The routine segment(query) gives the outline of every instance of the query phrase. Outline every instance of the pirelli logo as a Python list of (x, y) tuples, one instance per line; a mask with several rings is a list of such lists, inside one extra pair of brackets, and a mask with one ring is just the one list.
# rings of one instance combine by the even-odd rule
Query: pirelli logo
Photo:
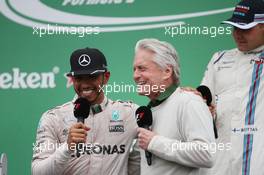
[(122, 125), (111, 125), (113, 126), (109, 126), (109, 132), (124, 132), (124, 126)]

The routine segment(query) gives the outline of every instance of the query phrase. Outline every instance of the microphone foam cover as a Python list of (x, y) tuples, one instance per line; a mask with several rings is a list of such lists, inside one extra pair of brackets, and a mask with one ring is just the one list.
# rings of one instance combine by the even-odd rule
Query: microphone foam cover
[(88, 100), (85, 98), (81, 97), (77, 99), (74, 103), (75, 104), (74, 109), (74, 116), (77, 118), (87, 118), (89, 116), (90, 108), (90, 104)]
[(151, 126), (153, 121), (152, 117), (152, 113), (150, 109), (151, 108), (149, 108), (146, 106), (140, 106), (136, 111), (136, 115), (137, 123), (139, 127), (150, 126)]
[(202, 85), (196, 88), (202, 95), (204, 99), (205, 97), (208, 106), (211, 104), (212, 100), (212, 95), (210, 89), (206, 86)]

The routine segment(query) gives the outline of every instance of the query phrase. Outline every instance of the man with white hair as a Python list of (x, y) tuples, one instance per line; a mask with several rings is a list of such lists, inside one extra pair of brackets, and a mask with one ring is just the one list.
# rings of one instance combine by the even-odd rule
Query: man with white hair
[(233, 38), (238, 48), (226, 51), (216, 52), (208, 65), (207, 70), (203, 79), (202, 84), (208, 86), (212, 93), (216, 107), (216, 117), (215, 119), (219, 137), (217, 143), (226, 144), (230, 144), (232, 149), (230, 151), (226, 150), (218, 150), (216, 156), (216, 164), (210, 171), (212, 175), (263, 175), (264, 171), (263, 167), (264, 163), (264, 138), (264, 119), (263, 115), (264, 109), (264, 88), (263, 74), (264, 52), (264, 0), (243, 0), (237, 4), (231, 18), (223, 22), (233, 26)]
[[(149, 106), (151, 109), (153, 117), (153, 124), (150, 130), (142, 128), (138, 128), (138, 142), (141, 149), (141, 175), (192, 175), (201, 174), (202, 168), (207, 168), (212, 167), (214, 162), (213, 155), (210, 145), (214, 144), (214, 133), (212, 123), (212, 118), (208, 108), (201, 97), (190, 92), (181, 91), (179, 87), (180, 81), (180, 72), (178, 56), (173, 46), (166, 42), (160, 41), (156, 39), (144, 39), (137, 42), (135, 49), (134, 68), (134, 80), (139, 87), (143, 90), (138, 94), (147, 96), (150, 100)], [(149, 151), (152, 155), (152, 164), (148, 165), (145, 157), (144, 150)], [(145, 88), (149, 91), (144, 91)]]

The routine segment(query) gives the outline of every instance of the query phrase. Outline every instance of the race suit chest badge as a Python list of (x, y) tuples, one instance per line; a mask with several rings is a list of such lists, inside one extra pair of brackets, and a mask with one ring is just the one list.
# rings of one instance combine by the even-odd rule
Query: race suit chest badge
[(109, 124), (109, 132), (111, 133), (115, 132), (113, 133), (123, 133), (124, 131), (124, 122), (121, 118), (120, 116), (120, 112), (117, 110), (113, 110), (111, 116), (111, 118)]

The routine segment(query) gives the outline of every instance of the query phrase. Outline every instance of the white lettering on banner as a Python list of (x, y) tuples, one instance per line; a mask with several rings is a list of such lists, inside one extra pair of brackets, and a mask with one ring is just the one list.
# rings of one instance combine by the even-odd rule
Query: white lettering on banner
[(56, 87), (55, 80), (55, 73), (56, 75), (59, 71), (59, 67), (54, 67), (52, 72), (41, 72), (43, 73), (31, 72), (32, 73), (21, 72), (19, 68), (13, 68), (12, 70), (12, 74), (10, 73), (5, 72), (0, 74), (0, 89), (25, 89), (30, 88), (28, 89), (44, 88), (42, 89), (50, 88), (54, 88)]
[[(78, 14), (70, 12), (59, 10), (55, 8), (50, 7), (41, 1), (33, 0), (27, 0), (27, 3), (23, 3), (22, 1), (12, 1), (2, 0), (0, 3), (0, 10), (3, 15), (12, 20), (18, 23), (26, 26), (33, 27), (33, 34), (40, 32), (36, 29), (41, 29), (46, 35), (48, 31), (44, 29), (47, 24), (59, 24), (59, 26), (51, 25), (51, 31), (55, 27), (59, 27), (80, 26), (94, 26), (95, 30), (100, 28), (100, 32), (116, 32), (127, 31), (142, 30), (160, 28), (181, 25), (185, 24), (184, 19), (195, 18), (199, 17), (225, 13), (233, 10), (235, 8), (226, 8), (203, 11), (200, 11), (189, 13), (188, 12), (180, 14), (163, 15), (159, 16), (151, 16), (123, 17), (101, 16), (96, 16), (91, 14), (85, 15)], [(98, 5), (104, 6), (107, 4), (112, 5), (114, 4), (119, 5), (121, 0), (62, 0), (62, 6), (70, 6), (73, 4), (77, 6), (85, 5), (89, 3), (93, 5), (98, 2)], [(123, 3), (131, 4), (137, 2), (134, 0), (122, 0)]]
[(84, 5), (96, 5), (101, 4), (99, 5), (111, 4), (115, 4), (128, 3), (126, 4), (134, 3), (135, 0), (64, 0), (62, 4), (63, 6), (70, 5), (74, 6), (79, 5), (77, 6)]

